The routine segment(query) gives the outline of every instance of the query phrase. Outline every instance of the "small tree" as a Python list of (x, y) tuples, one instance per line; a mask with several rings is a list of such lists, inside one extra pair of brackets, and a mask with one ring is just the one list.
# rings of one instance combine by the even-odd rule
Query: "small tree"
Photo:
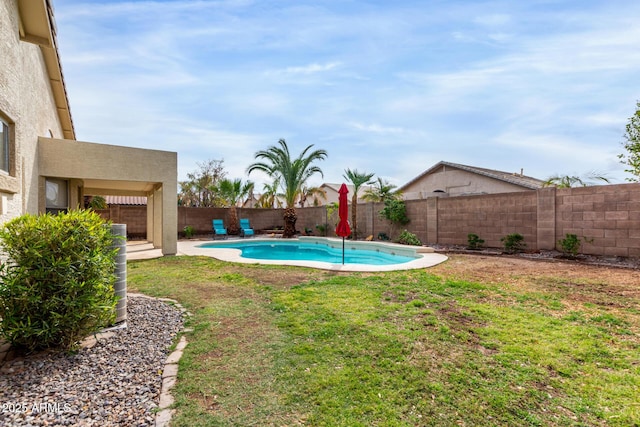
[(117, 300), (113, 287), (115, 280), (115, 258), (117, 249), (113, 249), (114, 236), (103, 219), (93, 211), (87, 210), (51, 215), (24, 215), (8, 222), (0, 231), (0, 243), (9, 261), (2, 264), (0, 274), (0, 334), (13, 345), (29, 352), (50, 347), (58, 347), (68, 350), (73, 349), (81, 339), (115, 320), (115, 307)]
[(214, 196), (215, 192), (213, 190), (217, 186), (220, 181), (226, 177), (226, 173), (223, 166), (223, 160), (216, 160), (212, 159), (201, 163), (197, 163), (198, 170), (187, 174), (187, 180), (179, 182), (180, 190), (178, 196), (178, 204), (181, 206), (206, 207), (212, 207), (217, 205), (217, 201)]
[[(391, 198), (389, 198), (384, 201), (384, 208), (379, 212), (380, 216), (390, 221), (393, 230), (396, 225), (407, 225), (410, 221), (406, 213), (406, 206), (403, 200)], [(393, 231), (391, 234), (393, 235)]]
[(628, 181), (633, 182), (640, 182), (640, 101), (637, 101), (635, 114), (629, 118), (629, 122), (626, 126), (626, 131), (624, 135), (625, 142), (622, 143), (628, 154), (621, 154), (617, 157), (621, 158), (621, 163), (630, 167), (624, 171), (633, 174), (633, 177), (625, 179)]

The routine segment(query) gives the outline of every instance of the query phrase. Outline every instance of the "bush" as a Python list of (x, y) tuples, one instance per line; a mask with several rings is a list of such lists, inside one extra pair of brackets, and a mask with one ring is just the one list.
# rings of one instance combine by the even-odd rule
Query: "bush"
[(384, 208), (379, 212), (380, 216), (386, 219), (395, 224), (405, 225), (409, 223), (410, 221), (406, 213), (406, 206), (403, 200), (393, 199), (388, 199), (384, 201)]
[(483, 245), (485, 241), (478, 236), (477, 234), (471, 233), (467, 235), (468, 239), (468, 244), (467, 248), (471, 250), (476, 250), (480, 249)]
[(73, 350), (81, 339), (114, 321), (117, 298), (113, 290), (116, 249), (112, 248), (115, 237), (106, 223), (99, 215), (91, 211), (73, 211), (56, 215), (24, 215), (7, 222), (0, 231), (0, 244), (9, 260), (0, 267), (0, 334), (15, 347), (28, 352), (51, 347)]
[(185, 226), (183, 230), (184, 232), (185, 238), (189, 239), (193, 237), (195, 233), (195, 231), (193, 227), (191, 226)]
[(503, 242), (504, 246), (505, 252), (512, 254), (523, 251), (526, 246), (524, 242), (524, 238), (521, 234), (517, 233), (513, 233), (501, 238), (501, 242)]
[(377, 238), (382, 241), (389, 241), (390, 239), (388, 235), (384, 232), (379, 232)]
[(404, 230), (400, 235), (398, 239), (398, 243), (409, 245), (420, 246), (423, 244), (422, 243), (416, 235), (406, 230)]
[(575, 234), (571, 234), (567, 233), (564, 239), (558, 241), (562, 249), (562, 251), (565, 256), (574, 257), (578, 254), (579, 249), (581, 245), (581, 241), (579, 237)]

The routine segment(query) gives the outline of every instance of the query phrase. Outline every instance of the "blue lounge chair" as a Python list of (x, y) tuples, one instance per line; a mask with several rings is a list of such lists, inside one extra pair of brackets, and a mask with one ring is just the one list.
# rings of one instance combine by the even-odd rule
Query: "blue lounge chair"
[(240, 234), (242, 237), (253, 236), (254, 234), (254, 230), (250, 227), (249, 220), (250, 219), (240, 219)]
[(214, 240), (216, 236), (223, 236), (223, 238), (227, 238), (227, 230), (224, 225), (223, 220), (219, 219), (213, 219), (212, 222), (212, 228), (214, 236)]

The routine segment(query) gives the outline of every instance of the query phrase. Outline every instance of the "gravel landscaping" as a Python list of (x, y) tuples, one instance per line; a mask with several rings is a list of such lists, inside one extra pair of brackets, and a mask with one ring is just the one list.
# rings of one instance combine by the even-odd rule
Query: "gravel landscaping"
[(113, 330), (107, 337), (99, 338), (93, 347), (81, 349), (77, 354), (70, 355), (58, 352), (45, 352), (5, 362), (0, 368), (0, 426), (153, 426), (155, 422), (155, 411), (158, 407), (164, 364), (176, 336), (183, 326), (183, 316), (180, 309), (159, 300), (141, 297), (128, 297), (127, 308), (127, 327)]

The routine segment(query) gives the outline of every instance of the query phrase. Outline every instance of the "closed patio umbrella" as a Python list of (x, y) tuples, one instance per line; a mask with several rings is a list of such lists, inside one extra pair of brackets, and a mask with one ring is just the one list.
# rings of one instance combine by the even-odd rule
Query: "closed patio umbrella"
[(340, 219), (335, 231), (338, 236), (342, 237), (343, 241), (342, 260), (343, 265), (344, 263), (345, 241), (345, 237), (349, 236), (351, 232), (350, 226), (348, 222), (348, 202), (347, 195), (349, 191), (347, 187), (343, 182), (339, 190), (339, 206), (338, 211)]

